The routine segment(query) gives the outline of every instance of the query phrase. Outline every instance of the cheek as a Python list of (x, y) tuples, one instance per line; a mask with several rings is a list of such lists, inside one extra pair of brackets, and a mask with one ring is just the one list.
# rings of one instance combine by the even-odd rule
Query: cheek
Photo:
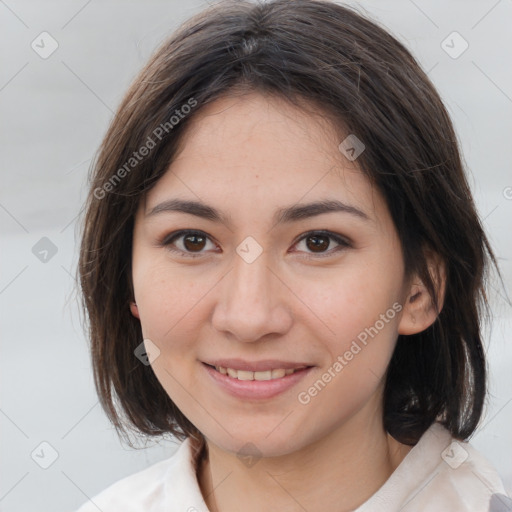
[(355, 275), (353, 282), (347, 278), (345, 287), (340, 287), (341, 283), (334, 283), (322, 293), (318, 292), (310, 295), (311, 303), (322, 304), (319, 314), (323, 321), (316, 324), (324, 326), (322, 335), (317, 332), (316, 342), (325, 355), (321, 366), (301, 388), (297, 398), (304, 410), (315, 413), (310, 415), (317, 423), (334, 427), (354, 415), (374, 397), (372, 408), (378, 406), (378, 391), (383, 384), (383, 380), (396, 343), (399, 313), (401, 306), (396, 300), (394, 287), (376, 289), (372, 280), (367, 275)]
[(197, 387), (197, 345), (195, 341), (201, 338), (199, 331), (208, 319), (205, 299), (216, 281), (210, 282), (202, 277), (195, 276), (190, 272), (179, 272), (167, 262), (160, 262), (144, 268), (140, 267), (134, 274), (134, 283), (143, 336), (156, 344), (160, 351), (159, 356), (150, 364), (158, 380), (176, 405), (190, 418), (195, 418), (201, 412), (194, 409), (194, 401), (190, 401), (190, 393)]
[(162, 352), (180, 350), (189, 340), (187, 333), (197, 329), (203, 321), (199, 317), (207, 314), (204, 310), (204, 299), (214, 286), (216, 281), (202, 276), (194, 275), (192, 268), (185, 272), (179, 272), (172, 268), (167, 261), (150, 265), (142, 266), (134, 270), (134, 284), (143, 334), (145, 338), (149, 338), (157, 344)]
[[(296, 294), (309, 308), (311, 321), (317, 324), (319, 337), (329, 341), (331, 356), (334, 351), (337, 355), (348, 345), (362, 333), (364, 338), (365, 329), (370, 328), (378, 322), (377, 329), (382, 332), (381, 338), (395, 340), (398, 316), (392, 306), (400, 299), (400, 290), (401, 280), (399, 267), (385, 270), (379, 262), (370, 262), (360, 259), (357, 265), (348, 264), (331, 272), (317, 273), (313, 280), (295, 280)], [(384, 325), (378, 320), (385, 315)]]

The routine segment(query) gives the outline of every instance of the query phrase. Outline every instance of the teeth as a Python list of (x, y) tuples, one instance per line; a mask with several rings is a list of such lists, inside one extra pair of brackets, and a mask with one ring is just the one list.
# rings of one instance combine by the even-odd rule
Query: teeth
[(274, 369), (276, 370), (272, 370), (272, 379), (274, 379), (281, 378), (285, 376), (286, 370), (284, 369)]
[(232, 368), (227, 368), (227, 373), (230, 377), (237, 378), (238, 378), (238, 374), (237, 370), (231, 369)]
[(300, 368), (294, 369), (277, 369), (262, 371), (257, 371), (255, 372), (243, 370), (237, 370), (230, 368), (215, 366), (216, 370), (222, 374), (240, 380), (252, 380), (263, 381), (277, 379), (282, 378), (285, 376), (290, 375)]
[(270, 370), (266, 370), (268, 371), (262, 371), (254, 372), (254, 380), (258, 380), (260, 381), (267, 380), (271, 380), (272, 378), (272, 371)]

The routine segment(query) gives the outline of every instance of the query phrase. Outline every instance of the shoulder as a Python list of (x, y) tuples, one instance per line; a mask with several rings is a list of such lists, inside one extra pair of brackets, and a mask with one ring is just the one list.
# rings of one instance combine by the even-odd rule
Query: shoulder
[(357, 512), (386, 512), (399, 509), (403, 512), (437, 512), (441, 510), (453, 510), (459, 512), (499, 512), (512, 511), (512, 501), (507, 495), (499, 475), (486, 458), (469, 443), (452, 439), (450, 432), (439, 423), (435, 423), (425, 433), (386, 482)]
[(134, 474), (128, 476), (114, 483), (95, 496), (90, 499), (79, 508), (77, 512), (98, 512), (98, 509), (107, 512), (118, 510), (121, 506), (125, 512), (129, 512), (137, 510), (142, 510), (150, 501), (161, 500), (165, 478), (168, 473), (173, 457), (171, 457)]
[(180, 508), (184, 502), (190, 504), (182, 510), (192, 506), (198, 510), (202, 510), (202, 499), (195, 475), (189, 440), (187, 438), (178, 448), (172, 456), (153, 465), (141, 471), (124, 478), (114, 483), (82, 505), (76, 512), (120, 512), (156, 512), (164, 509), (170, 511)]
[(508, 497), (502, 481), (496, 470), (485, 456), (469, 443), (456, 440), (450, 437), (441, 453), (440, 460), (433, 478), (431, 494), (443, 493), (447, 503), (457, 505), (460, 512), (485, 512), (512, 511), (512, 500)]

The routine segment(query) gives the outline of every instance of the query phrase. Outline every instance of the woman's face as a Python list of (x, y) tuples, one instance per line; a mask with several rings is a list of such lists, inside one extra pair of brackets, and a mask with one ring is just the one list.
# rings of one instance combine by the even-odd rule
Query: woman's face
[(139, 207), (135, 221), (133, 249), (134, 315), (140, 318), (144, 338), (161, 352), (150, 364), (161, 384), (186, 417), (214, 444), (229, 451), (249, 450), (265, 455), (286, 454), (309, 445), (349, 425), (361, 425), (380, 417), (384, 377), (399, 331), (402, 304), (408, 294), (399, 239), (382, 196), (338, 148), (341, 141), (332, 126), (279, 100), (253, 94), (238, 98), (221, 98), (200, 111), (188, 127), (181, 153)]

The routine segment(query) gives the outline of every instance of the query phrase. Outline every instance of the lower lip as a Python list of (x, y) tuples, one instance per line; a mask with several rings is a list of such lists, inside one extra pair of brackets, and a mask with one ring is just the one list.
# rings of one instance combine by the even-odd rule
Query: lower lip
[(239, 380), (220, 373), (212, 367), (202, 362), (203, 366), (214, 381), (230, 394), (238, 398), (262, 400), (274, 397), (293, 387), (309, 373), (312, 367), (304, 368), (284, 377), (265, 381), (250, 380)]

